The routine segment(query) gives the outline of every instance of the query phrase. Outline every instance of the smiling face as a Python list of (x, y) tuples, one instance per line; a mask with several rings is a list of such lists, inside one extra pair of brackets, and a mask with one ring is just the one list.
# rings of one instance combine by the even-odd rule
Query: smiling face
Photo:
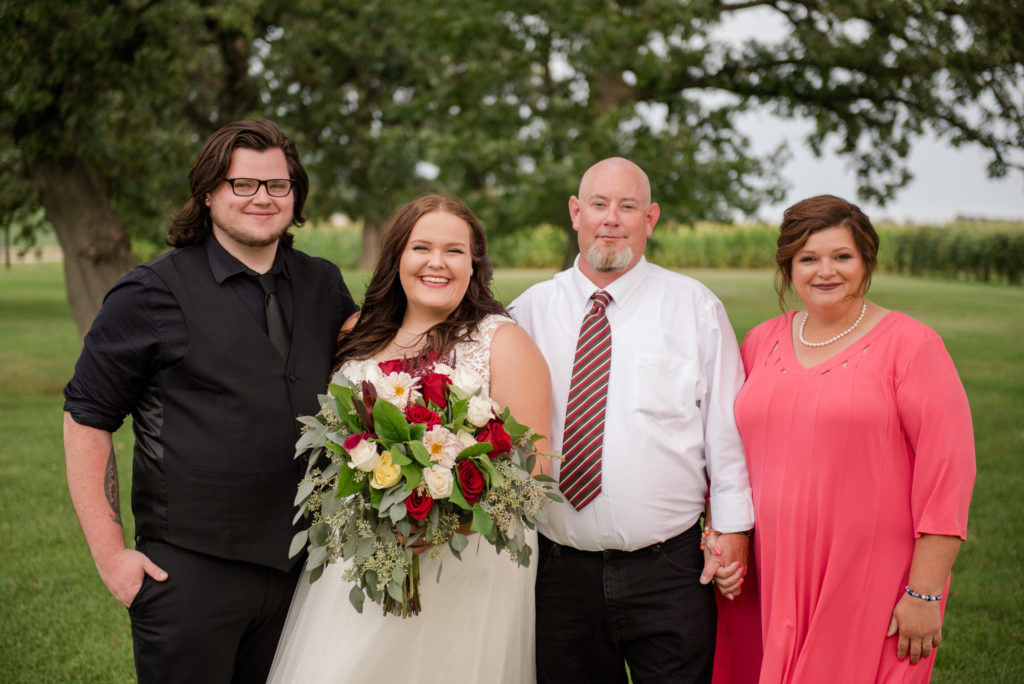
[(597, 163), (587, 171), (581, 182), (579, 196), (570, 198), (569, 207), (573, 227), (577, 232), (581, 256), (580, 269), (596, 284), (604, 286), (634, 266), (644, 254), (647, 239), (651, 234), (659, 215), (658, 205), (650, 202), (650, 186), (647, 177), (639, 167), (625, 159), (613, 158)]
[[(269, 249), (276, 249), (276, 243), (285, 232), (293, 219), (294, 192), (282, 197), (271, 197), (262, 185), (254, 196), (240, 197), (234, 194), (229, 183), (223, 182), (205, 198), (209, 207), (214, 236), (227, 251), (246, 263), (247, 259), (242, 256)], [(262, 180), (290, 178), (285, 153), (279, 148), (258, 151), (246, 148), (237, 148), (233, 152), (225, 178), (250, 178)]]
[(849, 228), (837, 226), (814, 232), (810, 235), (801, 249), (794, 255), (791, 268), (791, 278), (794, 289), (808, 310), (833, 306), (843, 303), (852, 298), (860, 298), (864, 293), (866, 267)]
[(471, 248), (472, 233), (468, 223), (455, 215), (442, 211), (435, 211), (423, 215), (414, 225), (401, 256), (399, 267), (399, 277), (407, 299), (406, 319), (434, 323), (444, 319), (459, 306), (467, 290), (473, 271)]

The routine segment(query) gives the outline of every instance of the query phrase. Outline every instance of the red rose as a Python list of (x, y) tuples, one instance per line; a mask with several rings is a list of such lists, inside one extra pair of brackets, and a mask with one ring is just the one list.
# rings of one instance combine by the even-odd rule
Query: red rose
[(405, 413), (406, 419), (411, 423), (424, 424), (429, 429), (442, 423), (441, 419), (437, 413), (423, 406), (416, 404), (412, 404), (407, 407)]
[(493, 418), (482, 428), (476, 437), (476, 442), (488, 442), (492, 445), (493, 449), (488, 455), (492, 458), (510, 452), (512, 448), (511, 438), (504, 427), (503, 421), (499, 418)]
[(420, 387), (425, 401), (432, 402), (440, 408), (445, 408), (447, 404), (446, 395), (446, 390), (451, 381), (447, 375), (433, 372), (425, 375), (420, 379)]
[(379, 362), (379, 367), (385, 376), (394, 373), (403, 372), (405, 369), (405, 359), (394, 359), (387, 361)]
[(404, 500), (408, 515), (412, 518), (420, 521), (425, 520), (434, 504), (434, 499), (427, 495), (420, 493), (420, 489), (416, 489)]
[(478, 501), (485, 485), (485, 481), (483, 475), (480, 470), (473, 461), (467, 459), (458, 463), (457, 470), (457, 477), (463, 495), (467, 503), (472, 506)]

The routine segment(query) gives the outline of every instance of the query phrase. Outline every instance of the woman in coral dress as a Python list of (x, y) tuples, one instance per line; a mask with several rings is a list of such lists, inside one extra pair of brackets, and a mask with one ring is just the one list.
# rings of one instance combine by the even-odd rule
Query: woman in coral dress
[[(270, 682), (498, 682), (524, 684), (535, 680), (534, 631), (534, 566), (520, 567), (505, 554), (500, 554), (474, 533), (459, 562), (444, 545), (439, 559), (427, 552), (420, 555), (421, 614), (407, 618), (382, 614), (378, 606), (368, 601), (359, 614), (348, 601), (352, 584), (344, 579), (342, 562), (328, 566), (316, 582), (300, 579), (272, 667)], [(344, 326), (337, 359), (344, 374), (358, 373), (362, 360), (391, 361), (402, 359), (412, 368), (425, 358), (439, 359), (459, 372), (468, 370), (481, 379), (484, 391), (525, 425), (542, 427), (550, 424), (550, 380), (546, 363), (530, 337), (508, 317), (489, 291), (492, 269), (487, 257), (484, 233), (475, 216), (458, 199), (429, 195), (412, 202), (400, 211), (385, 235), (381, 258), (367, 291), (362, 311)], [(536, 549), (536, 531), (526, 537)], [(536, 443), (543, 453), (548, 442)]]
[(755, 509), (755, 550), (763, 650), (760, 683), (928, 682), (941, 636), (952, 565), (967, 530), (967, 515), (975, 474), (972, 424), (966, 396), (950, 356), (937, 333), (907, 315), (885, 309), (865, 298), (879, 245), (872, 223), (857, 207), (831, 195), (802, 200), (785, 212), (777, 246), (779, 303), (792, 288), (806, 308), (765, 322), (750, 332), (741, 349), (748, 379), (736, 402), (736, 416), (747, 455)]

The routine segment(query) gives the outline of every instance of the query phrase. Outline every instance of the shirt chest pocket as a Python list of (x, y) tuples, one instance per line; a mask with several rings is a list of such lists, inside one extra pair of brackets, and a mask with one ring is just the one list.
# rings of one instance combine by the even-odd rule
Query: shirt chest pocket
[(633, 363), (632, 390), (636, 409), (642, 413), (661, 420), (681, 419), (689, 420), (700, 414), (701, 381), (697, 371), (697, 365), (692, 359), (676, 358), (652, 354), (638, 354)]

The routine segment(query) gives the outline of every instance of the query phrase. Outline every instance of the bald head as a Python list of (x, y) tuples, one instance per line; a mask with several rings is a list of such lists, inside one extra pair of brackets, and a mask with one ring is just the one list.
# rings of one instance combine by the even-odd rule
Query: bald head
[(660, 211), (657, 204), (652, 202), (649, 179), (640, 167), (626, 159), (616, 157), (600, 161), (588, 169), (581, 180), (578, 196), (570, 197), (569, 210), (573, 228), (577, 231), (581, 257), (578, 262), (580, 270), (595, 284), (604, 287), (637, 264), (643, 256), (647, 241), (658, 219)]
[(587, 196), (595, 179), (609, 173), (623, 174), (627, 176), (634, 176), (635, 186), (640, 194), (636, 199), (645, 205), (651, 204), (651, 191), (649, 179), (645, 172), (636, 163), (621, 157), (611, 157), (598, 162), (593, 165), (586, 171), (581, 179), (578, 196), (582, 198)]

